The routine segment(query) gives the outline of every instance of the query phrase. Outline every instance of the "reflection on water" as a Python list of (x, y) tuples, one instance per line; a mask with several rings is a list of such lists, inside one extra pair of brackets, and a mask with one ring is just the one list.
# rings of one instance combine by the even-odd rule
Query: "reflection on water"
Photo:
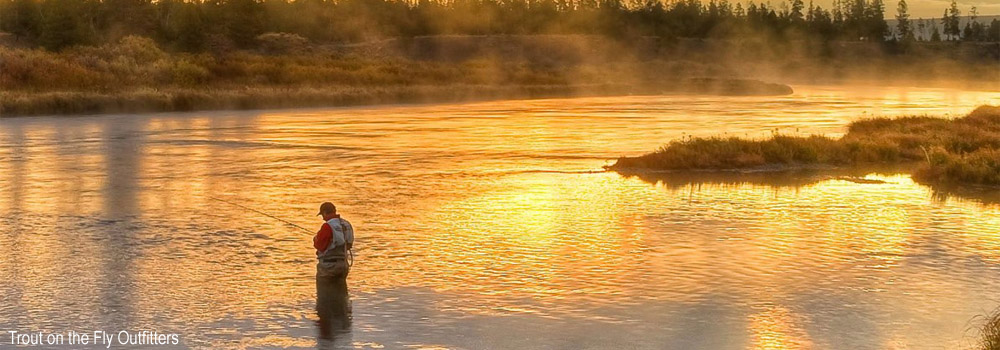
[(807, 349), (812, 348), (812, 344), (809, 340), (809, 336), (801, 327), (796, 324), (796, 320), (794, 319), (797, 315), (792, 314), (786, 309), (782, 307), (770, 308), (761, 312), (750, 316), (750, 329), (753, 331), (751, 348), (756, 350), (771, 349)]
[[(728, 187), (761, 186), (794, 189), (831, 180), (839, 180), (861, 184), (885, 184), (886, 180), (868, 175), (910, 173), (919, 164), (901, 164), (880, 167), (836, 168), (797, 169), (780, 172), (748, 172), (720, 171), (716, 172), (690, 171), (647, 172), (625, 173), (624, 176), (638, 178), (645, 182), (670, 189), (684, 189), (699, 190), (706, 185)], [(931, 199), (943, 203), (953, 200), (976, 202), (984, 206), (1000, 206), (1000, 191), (986, 187), (948, 184), (924, 184), (931, 188)]]
[[(316, 310), (318, 318), (317, 325), (321, 348), (327, 347), (326, 345), (337, 346), (337, 340), (349, 332), (351, 325), (351, 310), (346, 279), (316, 276)], [(340, 345), (348, 345), (351, 343), (341, 341)]]
[[(962, 344), (968, 319), (993, 307), (1000, 274), (1000, 213), (990, 191), (928, 188), (894, 172), (723, 177), (708, 174), (629, 177), (595, 171), (617, 156), (643, 153), (682, 135), (768, 135), (775, 127), (786, 133), (839, 135), (847, 122), (867, 115), (932, 114), (962, 115), (982, 103), (1000, 104), (1000, 94), (920, 89), (867, 89), (799, 87), (788, 97), (620, 97), (349, 109), (10, 119), (0, 120), (0, 311), (0, 328), (63, 331), (69, 329), (136, 329), (181, 334), (182, 347), (205, 348), (678, 348), (731, 349), (805, 348), (860, 349), (953, 347)], [(210, 197), (226, 198), (318, 229), (314, 206), (328, 199), (358, 227), (357, 262), (352, 269), (350, 300), (334, 285), (316, 284), (310, 235), (266, 217), (215, 201)]]

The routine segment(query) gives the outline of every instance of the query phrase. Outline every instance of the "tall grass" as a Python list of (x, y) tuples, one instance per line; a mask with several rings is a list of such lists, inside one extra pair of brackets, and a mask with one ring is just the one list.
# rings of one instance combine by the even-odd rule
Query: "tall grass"
[(736, 138), (696, 138), (674, 141), (654, 152), (642, 156), (621, 158), (609, 168), (621, 171), (648, 170), (696, 170), (783, 169), (821, 165), (834, 166), (851, 166), (893, 164), (919, 162), (924, 163), (914, 174), (918, 180), (933, 182), (947, 182), (1000, 185), (1000, 107), (982, 106), (965, 117), (953, 120), (928, 117), (880, 118), (857, 121), (849, 125), (847, 134), (837, 140), (821, 136), (799, 137), (778, 135), (762, 140), (751, 140)]

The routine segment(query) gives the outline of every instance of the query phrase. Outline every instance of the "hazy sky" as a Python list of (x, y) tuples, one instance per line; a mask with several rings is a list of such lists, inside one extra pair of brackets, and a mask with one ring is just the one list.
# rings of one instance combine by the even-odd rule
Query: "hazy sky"
[[(910, 10), (911, 16), (915, 18), (924, 17), (922, 18), (940, 17), (945, 9), (950, 6), (950, 0), (907, 0)], [(1000, 0), (958, 0), (958, 4), (963, 15), (967, 15), (970, 8), (974, 6), (978, 7), (979, 15), (1000, 15)], [(898, 0), (883, 0), (886, 4), (886, 18), (890, 19), (895, 17)], [(834, 0), (813, 0), (815, 4), (820, 6), (829, 10)], [(772, 5), (779, 5), (783, 0), (753, 0), (757, 3), (766, 2), (770, 1)], [(808, 6), (809, 0), (803, 0)], [(749, 1), (743, 0), (744, 4)]]

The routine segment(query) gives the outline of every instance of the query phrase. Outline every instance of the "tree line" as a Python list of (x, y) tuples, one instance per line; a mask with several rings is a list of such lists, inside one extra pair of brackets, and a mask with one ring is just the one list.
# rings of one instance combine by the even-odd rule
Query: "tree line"
[[(798, 0), (785, 1), (779, 4), (714, 0), (704, 3), (698, 0), (446, 0), (58, 0), (0, 0), (0, 30), (11, 33), (15, 39), (53, 50), (79, 45), (95, 45), (134, 35), (153, 38), (163, 46), (176, 50), (194, 52), (223, 48), (250, 48), (260, 44), (260, 36), (303, 39), (316, 43), (356, 42), (391, 37), (407, 37), (428, 35), (569, 34), (603, 35), (622, 38), (645, 36), (696, 38), (739, 38), (753, 36), (783, 39), (866, 41), (961, 40), (974, 41), (1000, 41), (1000, 22), (979, 23), (975, 7), (970, 10), (971, 21), (961, 28), (959, 6), (954, 0), (939, 21), (915, 21), (910, 18), (905, 0), (897, 4), (895, 29), (887, 26), (884, 0), (838, 0), (828, 9)], [(929, 25), (933, 34), (928, 39), (914, 34)]]

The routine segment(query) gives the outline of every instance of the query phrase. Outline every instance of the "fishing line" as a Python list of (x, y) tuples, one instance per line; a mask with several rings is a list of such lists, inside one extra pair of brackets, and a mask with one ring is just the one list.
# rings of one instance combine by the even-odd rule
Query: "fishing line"
[[(300, 229), (312, 235), (313, 233), (312, 231), (291, 222), (267, 213), (265, 212), (248, 207), (229, 201), (222, 199), (210, 196), (208, 198), (226, 203), (237, 207), (257, 213), (282, 222), (286, 224)], [(348, 255), (348, 266), (353, 266), (354, 258), (352, 249), (347, 249)]]
[(262, 211), (251, 208), (219, 198), (209, 196), (208, 198), (226, 203), (244, 209), (269, 217), (282, 222), (289, 225), (300, 229), (312, 235), (313, 233), (312, 231), (293, 223)]

